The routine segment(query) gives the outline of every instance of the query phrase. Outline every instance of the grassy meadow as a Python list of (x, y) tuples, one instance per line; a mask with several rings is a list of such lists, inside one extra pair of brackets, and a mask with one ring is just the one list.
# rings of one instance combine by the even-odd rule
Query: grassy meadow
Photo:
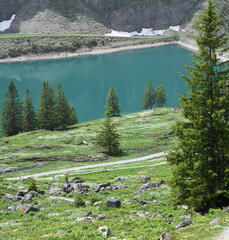
[[(121, 146), (123, 153), (114, 157), (108, 157), (104, 151), (93, 144), (96, 135), (103, 123), (103, 119), (75, 125), (66, 131), (38, 131), (20, 134), (16, 136), (0, 139), (0, 168), (18, 167), (16, 172), (1, 174), (0, 185), (0, 240), (30, 240), (34, 239), (63, 240), (88, 240), (92, 239), (99, 240), (105, 239), (97, 229), (102, 226), (110, 227), (111, 233), (107, 239), (134, 239), (155, 240), (159, 239), (163, 232), (169, 232), (171, 240), (179, 240), (183, 239), (194, 240), (213, 240), (229, 223), (229, 214), (224, 210), (210, 210), (208, 214), (203, 215), (183, 206), (175, 206), (170, 198), (171, 191), (169, 184), (172, 174), (172, 167), (168, 163), (154, 166), (154, 164), (167, 161), (163, 157), (137, 162), (88, 169), (77, 172), (69, 172), (69, 179), (73, 177), (81, 177), (90, 188), (88, 192), (81, 194), (77, 192), (54, 194), (50, 194), (47, 184), (61, 189), (64, 182), (64, 176), (47, 176), (35, 181), (39, 190), (44, 190), (46, 194), (36, 196), (33, 200), (27, 203), (39, 208), (39, 211), (26, 214), (20, 209), (10, 212), (6, 210), (11, 206), (17, 208), (22, 202), (5, 198), (5, 194), (15, 194), (21, 189), (27, 190), (30, 184), (30, 180), (10, 181), (4, 179), (6, 178), (47, 171), (97, 163), (135, 158), (169, 150), (176, 141), (171, 131), (171, 125), (177, 120), (181, 118), (180, 112), (169, 108), (159, 108), (129, 115), (118, 117), (112, 119), (117, 125), (117, 130), (121, 136)], [(152, 182), (164, 181), (166, 183), (157, 188), (152, 188), (143, 193), (137, 193), (143, 183), (143, 177), (150, 177)], [(104, 201), (111, 197), (118, 197), (121, 201), (121, 208), (111, 208), (104, 205), (93, 206), (93, 202)], [(100, 184), (108, 182), (115, 186), (125, 185), (125, 188), (96, 192), (92, 189)], [(185, 220), (190, 220), (193, 224), (184, 228), (176, 229), (176, 225)], [(21, 170), (19, 167), (36, 164), (44, 162), (44, 166)], [(79, 221), (88, 211), (91, 211), (93, 220)], [(85, 203), (85, 207), (77, 207), (76, 202), (69, 202), (79, 198)], [(105, 214), (107, 218), (99, 220), (97, 218), (99, 214)], [(209, 224), (214, 218), (221, 218), (217, 223)], [(123, 181), (118, 181), (116, 177), (124, 177)], [(58, 199), (58, 197), (64, 197), (69, 200)], [(147, 203), (142, 205), (141, 200)]]

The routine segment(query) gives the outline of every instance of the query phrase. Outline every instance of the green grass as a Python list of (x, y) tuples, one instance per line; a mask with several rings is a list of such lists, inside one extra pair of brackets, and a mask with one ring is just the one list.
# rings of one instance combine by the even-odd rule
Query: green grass
[[(33, 174), (39, 172), (72, 167), (97, 163), (128, 159), (139, 157), (169, 150), (171, 145), (175, 141), (173, 135), (169, 135), (167, 132), (171, 131), (171, 126), (176, 119), (180, 119), (180, 113), (168, 108), (161, 108), (114, 118), (111, 120), (117, 124), (117, 129), (121, 136), (121, 146), (123, 153), (117, 156), (109, 157), (104, 154), (104, 150), (93, 144), (97, 133), (103, 124), (103, 119), (75, 125), (74, 128), (66, 131), (43, 131), (39, 130), (31, 133), (23, 133), (16, 136), (0, 139), (0, 147), (1, 153), (0, 168), (15, 167), (37, 164), (39, 161), (46, 164), (42, 167), (33, 168), (9, 174), (4, 174), (4, 177), (19, 176), (29, 174)], [(89, 145), (83, 145), (83, 141), (89, 142)], [(9, 144), (4, 142), (9, 140)], [(28, 148), (32, 146), (33, 148)]]
[[(155, 240), (159, 238), (164, 231), (171, 232), (172, 239), (207, 240), (218, 234), (227, 223), (229, 215), (222, 210), (210, 210), (209, 214), (203, 216), (194, 212), (190, 209), (186, 210), (180, 208), (172, 205), (169, 197), (171, 189), (168, 185), (171, 177), (171, 166), (167, 165), (158, 166), (152, 167), (107, 171), (96, 173), (79, 175), (87, 181), (85, 183), (92, 187), (105, 182), (109, 182), (113, 185), (126, 184), (128, 188), (111, 191), (106, 190), (96, 193), (90, 189), (88, 193), (81, 195), (86, 204), (86, 208), (80, 208), (74, 207), (71, 203), (61, 200), (59, 204), (56, 199), (51, 199), (46, 187), (49, 182), (55, 186), (60, 188), (64, 181), (64, 177), (54, 180), (44, 180), (37, 183), (38, 188), (46, 191), (45, 196), (39, 196), (33, 200), (32, 204), (40, 207), (40, 211), (24, 215), (19, 211), (13, 212), (6, 215), (0, 213), (0, 239), (12, 240), (20, 239), (24, 240), (35, 239), (103, 239), (97, 230), (99, 226), (108, 226), (112, 232), (111, 237), (134, 239)], [(122, 206), (118, 209), (114, 209), (103, 206), (95, 207), (90, 205), (91, 199), (95, 199), (104, 201), (112, 196), (121, 198)], [(7, 181), (1, 182), (0, 194), (10, 193), (15, 194), (17, 186), (23, 186), (26, 190), (29, 185), (29, 180), (15, 181), (11, 183)], [(158, 188), (148, 190), (147, 192), (141, 194), (137, 193), (138, 190), (143, 183), (141, 182), (144, 176), (149, 176), (153, 182), (164, 180), (166, 184)], [(95, 215), (102, 213), (107, 215), (108, 219), (100, 220), (96, 220), (92, 222), (75, 222), (76, 218), (84, 216), (87, 211), (91, 211)], [(184, 220), (186, 214), (191, 214), (192, 225), (176, 231), (175, 227), (178, 223)], [(2, 199), (0, 201), (2, 211), (12, 205), (16, 206), (21, 203)], [(151, 218), (148, 214), (143, 218), (136, 216), (137, 212), (147, 212), (160, 214), (162, 217)], [(136, 201), (130, 200), (138, 195), (140, 199), (149, 202), (148, 206), (143, 206)], [(221, 222), (209, 226), (209, 222), (216, 217), (221, 217)], [(128, 178), (123, 182), (117, 182), (115, 178), (119, 176)], [(74, 194), (62, 195), (68, 198), (74, 199)], [(47, 217), (51, 213), (58, 213), (58, 216)], [(25, 228), (31, 226), (36, 226), (32, 231)], [(11, 184), (14, 189), (6, 189)], [(155, 199), (158, 203), (152, 203)], [(47, 219), (42, 220), (45, 216)]]

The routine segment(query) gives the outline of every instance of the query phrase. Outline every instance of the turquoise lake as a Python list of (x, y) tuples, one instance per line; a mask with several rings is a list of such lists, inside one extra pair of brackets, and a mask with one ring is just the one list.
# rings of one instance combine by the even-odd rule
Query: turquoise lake
[(176, 45), (167, 46), (117, 52), (109, 54), (82, 56), (73, 58), (54, 60), (47, 60), (26, 62), (0, 63), (0, 110), (4, 99), (4, 95), (10, 80), (13, 80), (19, 92), (21, 100), (23, 100), (25, 87), (31, 88), (33, 100), (35, 108), (39, 105), (39, 97), (43, 80), (48, 80), (55, 89), (59, 80), (60, 81), (69, 103), (74, 105), (77, 109), (79, 121), (82, 122), (105, 117), (104, 116), (106, 97), (111, 86), (115, 87), (119, 98), (121, 114), (126, 114), (141, 111), (141, 101), (146, 83), (151, 79), (155, 87), (161, 84), (165, 86), (167, 93), (167, 104), (164, 106), (175, 107), (179, 106), (178, 95), (188, 91), (184, 80), (180, 77), (178, 72), (186, 73), (184, 65), (192, 65), (192, 52)]

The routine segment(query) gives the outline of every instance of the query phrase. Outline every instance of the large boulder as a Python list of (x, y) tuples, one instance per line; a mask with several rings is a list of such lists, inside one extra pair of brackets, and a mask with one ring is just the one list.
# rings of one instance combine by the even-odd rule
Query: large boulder
[(53, 194), (60, 194), (64, 191), (63, 190), (57, 187), (53, 188), (50, 188), (50, 192), (48, 193)]
[(79, 177), (76, 177), (69, 179), (69, 182), (72, 183), (81, 183), (85, 182), (85, 180)]
[(121, 207), (121, 203), (120, 199), (115, 197), (112, 197), (108, 199), (106, 203), (107, 208), (108, 207), (112, 207), (116, 208)]
[(14, 200), (16, 200), (16, 197), (14, 195), (10, 194), (5, 194), (5, 196), (3, 196), (7, 199)]
[(33, 206), (28, 204), (23, 204), (25, 205), (19, 205), (17, 208), (18, 211), (19, 209), (23, 210), (23, 213), (26, 214), (30, 212), (34, 212), (39, 211), (39, 208)]
[(102, 235), (102, 236), (107, 237), (111, 234), (111, 230), (106, 226), (101, 226), (103, 227), (99, 227), (98, 230)]
[(157, 182), (149, 182), (145, 184), (142, 185), (138, 192), (139, 193), (143, 193), (149, 189), (150, 188), (155, 188), (160, 187), (163, 183), (164, 185), (164, 181), (161, 181)]
[(186, 227), (192, 224), (193, 223), (189, 220), (185, 220), (185, 221), (179, 223), (175, 228), (177, 229)]

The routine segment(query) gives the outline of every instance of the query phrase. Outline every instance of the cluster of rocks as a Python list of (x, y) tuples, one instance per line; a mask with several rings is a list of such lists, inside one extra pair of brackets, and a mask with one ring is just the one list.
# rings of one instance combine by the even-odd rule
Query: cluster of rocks
[(17, 201), (28, 202), (33, 200), (35, 196), (36, 197), (39, 194), (44, 195), (45, 193), (45, 191), (41, 190), (36, 191), (32, 191), (28, 192), (30, 191), (20, 190), (22, 191), (18, 191), (16, 195), (10, 194), (5, 194), (5, 199), (8, 199)]
[(109, 183), (103, 183), (101, 184), (100, 184), (95, 188), (94, 189), (95, 192), (99, 192), (105, 190), (115, 190), (125, 188), (128, 186), (124, 185), (112, 185)]

